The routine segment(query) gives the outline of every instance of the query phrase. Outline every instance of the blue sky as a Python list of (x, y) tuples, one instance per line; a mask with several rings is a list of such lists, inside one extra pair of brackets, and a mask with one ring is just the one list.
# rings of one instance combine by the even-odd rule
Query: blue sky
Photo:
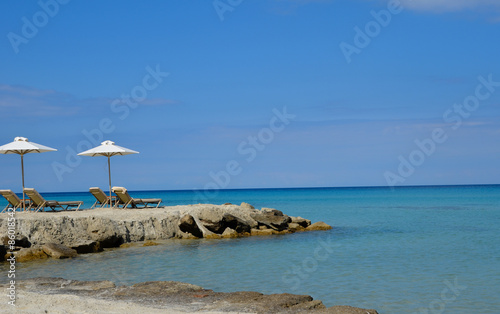
[[(161, 189), (415, 185), (430, 184), (497, 184), (500, 176), (500, 3), (496, 1), (451, 1), (286, 0), (148, 1), (94, 1), (43, 0), (37, 1), (5, 1), (0, 4), (0, 59), (2, 63), (0, 74), (0, 144), (8, 143), (18, 136), (23, 136), (34, 142), (57, 148), (57, 152), (26, 155), (26, 185), (44, 191), (85, 191), (91, 186), (107, 187), (107, 162), (105, 158), (75, 157), (77, 153), (108, 139), (141, 153), (137, 155), (113, 157), (112, 162), (113, 185), (125, 186), (132, 190)], [(0, 155), (0, 187), (20, 191), (20, 157), (15, 155)]]

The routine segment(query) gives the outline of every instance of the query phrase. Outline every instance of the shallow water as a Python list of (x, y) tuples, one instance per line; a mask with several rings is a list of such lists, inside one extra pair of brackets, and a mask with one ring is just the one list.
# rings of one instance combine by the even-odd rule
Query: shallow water
[[(17, 279), (43, 276), (60, 277), (83, 280), (112, 280), (119, 284), (128, 284), (153, 280), (173, 280), (187, 282), (218, 291), (252, 290), (267, 293), (287, 293), (307, 294), (323, 301), (328, 306), (342, 304), (377, 309), (381, 313), (419, 313), (426, 309), (431, 313), (500, 313), (500, 227), (500, 186), (457, 186), (447, 187), (355, 188), (237, 190), (220, 191), (207, 201), (213, 203), (238, 203), (245, 201), (257, 207), (270, 207), (282, 210), (288, 215), (305, 217), (314, 221), (322, 220), (333, 226), (333, 231), (298, 233), (290, 235), (219, 240), (172, 240), (159, 246), (109, 250), (99, 254), (82, 255), (72, 260), (49, 260), (17, 264)], [(166, 205), (198, 203), (193, 191), (156, 191), (152, 192), (130, 192), (135, 197), (162, 197)], [(67, 200), (82, 199), (91, 204), (91, 196), (86, 193), (50, 193), (47, 198)], [(7, 273), (6, 265), (0, 265), (0, 273)], [(0, 277), (1, 282), (7, 280), (6, 275)]]

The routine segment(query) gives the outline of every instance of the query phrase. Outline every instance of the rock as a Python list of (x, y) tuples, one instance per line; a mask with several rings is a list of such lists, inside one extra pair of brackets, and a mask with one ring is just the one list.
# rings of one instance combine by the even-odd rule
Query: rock
[[(237, 308), (233, 305), (232, 309), (251, 308), (252, 312), (263, 313), (294, 313), (308, 310), (325, 308), (321, 301), (313, 301), (312, 297), (307, 295), (277, 294), (266, 295), (255, 292), (235, 292), (233, 293), (226, 293), (221, 301), (231, 304), (238, 304)], [(226, 308), (217, 308), (220, 310), (230, 310)]]
[(57, 259), (68, 258), (77, 256), (77, 251), (60, 244), (52, 243), (48, 243), (41, 246), (43, 250), (47, 255)]
[(196, 237), (199, 238), (203, 238), (203, 234), (199, 227), (198, 226), (193, 216), (189, 214), (187, 214), (181, 218), (179, 225), (180, 230), (187, 233), (191, 234)]
[(117, 286), (111, 281), (106, 280), (102, 281), (83, 281), (69, 280), (69, 282), (61, 285), (61, 287), (67, 290), (72, 292), (77, 291), (98, 291), (102, 290), (115, 288)]
[(48, 258), (48, 256), (43, 250), (41, 247), (33, 247), (29, 248), (23, 248), (17, 252), (15, 253), (16, 261), (19, 262), (24, 262), (32, 260), (36, 260), (41, 259)]
[(123, 297), (128, 296), (136, 298), (139, 297), (153, 298), (156, 297), (164, 297), (172, 294), (183, 293), (196, 292), (203, 291), (202, 287), (186, 283), (170, 281), (153, 281), (149, 282), (146, 282), (135, 284), (117, 292), (113, 295)]
[(114, 235), (112, 235), (106, 238), (104, 238), (99, 241), (98, 241), (101, 248), (113, 248), (118, 247), (124, 242), (122, 237), (121, 237), (116, 234)]
[(291, 222), (291, 218), (289, 216), (285, 215), (280, 211), (273, 209), (262, 208), (263, 210), (255, 213), (251, 213), (250, 216), (257, 221), (260, 225), (264, 225), (270, 228), (280, 231), (284, 230), (288, 227), (288, 223)]
[(235, 230), (237, 233), (241, 233), (250, 232), (251, 227), (250, 226), (250, 225), (243, 220), (239, 218), (228, 213), (225, 213), (222, 220), (226, 228), (230, 228)]
[(228, 227), (234, 230), (238, 233), (246, 233), (250, 232), (251, 227), (247, 222), (229, 213), (225, 213), (222, 218), (218, 221), (200, 220), (205, 228), (212, 232), (218, 234), (222, 234)]
[(238, 232), (233, 229), (229, 228), (225, 228), (227, 229), (222, 233), (222, 238), (235, 238), (239, 237), (239, 236)]
[(85, 291), (92, 293), (101, 293), (101, 290), (112, 289), (116, 287), (114, 283), (110, 281), (85, 281), (69, 280), (61, 278), (42, 277), (33, 278), (19, 281), (20, 285), (25, 289), (31, 291), (41, 291), (66, 294), (78, 294)]
[(290, 309), (294, 311), (311, 311), (321, 309), (325, 309), (326, 307), (321, 300), (313, 300), (312, 301), (300, 303), (292, 306)]
[(101, 252), (104, 250), (101, 246), (100, 242), (94, 241), (87, 241), (87, 242), (73, 246), (71, 247), (79, 254), (85, 254)]
[(307, 228), (310, 224), (311, 226), (311, 221), (307, 219), (305, 219), (299, 216), (300, 217), (291, 217), (291, 221), (292, 223), (296, 223), (305, 228)]
[(120, 248), (129, 248), (137, 245), (135, 243), (127, 242), (128, 243), (124, 243), (120, 245)]
[(283, 212), (276, 209), (271, 208), (267, 208), (263, 207), (261, 210), (262, 213), (267, 213), (271, 214), (275, 216), (282, 216), (284, 215)]
[(7, 256), (7, 247), (3, 245), (0, 245), (0, 261), (4, 261), (5, 259), (6, 254)]
[(334, 306), (327, 309), (321, 311), (320, 313), (337, 314), (378, 314), (377, 310), (371, 309), (365, 309), (348, 306)]
[[(162, 309), (168, 313), (170, 308), (183, 313), (213, 312), (222, 313), (226, 312), (253, 313), (304, 313), (363, 314), (377, 314), (376, 310), (367, 310), (346, 306), (336, 306), (326, 309), (322, 302), (307, 295), (279, 294), (266, 295), (258, 292), (247, 291), (224, 293), (205, 289), (199, 286), (186, 283), (170, 281), (160, 281), (139, 283), (132, 286), (115, 286), (111, 281), (96, 281), (92, 282), (43, 277), (16, 281), (17, 286), (27, 292), (43, 293), (45, 298), (53, 298), (54, 302), (60, 301), (59, 295), (73, 295), (102, 300), (126, 302), (131, 305), (137, 304)], [(6, 290), (10, 284), (0, 284), (0, 289)], [(71, 309), (79, 313), (86, 310), (72, 307)], [(144, 307), (145, 313), (149, 311)]]
[(241, 209), (242, 208), (247, 209), (255, 209), (254, 206), (251, 205), (247, 203), (243, 202), (240, 204)]
[(234, 205), (231, 203), (225, 203), (222, 205)]
[(145, 242), (144, 242), (143, 246), (155, 246), (159, 245), (159, 243), (149, 240)]
[(312, 231), (325, 230), (329, 230), (333, 228), (329, 225), (325, 223), (320, 221), (321, 222), (317, 222), (313, 224), (312, 224), (305, 229), (307, 231)]
[(288, 224), (288, 230), (292, 232), (302, 231), (306, 229), (305, 228), (299, 224), (297, 223), (292, 222)]
[[(17, 234), (16, 235), (14, 240), (15, 242), (14, 246), (25, 248), (27, 248), (31, 247), (31, 244), (27, 237), (23, 235)], [(9, 246), (9, 240), (10, 240), (8, 236), (4, 236), (2, 239), (3, 245), (8, 246)]]
[[(117, 224), (110, 219), (107, 219), (99, 217), (89, 217), (87, 221), (87, 233), (93, 241), (99, 242), (102, 248), (109, 248), (118, 247), (125, 242), (123, 236), (127, 233), (124, 227), (121, 231)], [(80, 242), (81, 238), (77, 241)]]
[(213, 233), (211, 234), (205, 235), (205, 237), (203, 238), (208, 239), (221, 239), (222, 237), (222, 235), (217, 234)]
[(206, 228), (210, 231), (216, 234), (222, 234), (227, 227), (222, 220), (216, 221), (204, 220), (200, 220), (205, 228)]
[(271, 229), (259, 230), (261, 229), (251, 229), (250, 235), (251, 234), (253, 236), (264, 236), (271, 235), (273, 234), (273, 230)]

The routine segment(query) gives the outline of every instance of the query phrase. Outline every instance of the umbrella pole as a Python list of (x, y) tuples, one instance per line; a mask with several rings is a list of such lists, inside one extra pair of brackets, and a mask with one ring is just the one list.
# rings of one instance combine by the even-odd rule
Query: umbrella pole
[(24, 190), (25, 186), (24, 179), (24, 162), (23, 160), (24, 154), (21, 154), (21, 160), (22, 176), (22, 185), (23, 201), (23, 211), (25, 211), (26, 210), (25, 205), (25, 195)]
[(110, 162), (110, 156), (108, 156), (108, 168), (109, 184), (109, 205), (111, 209), (112, 196), (111, 193), (112, 192), (111, 185), (111, 179)]

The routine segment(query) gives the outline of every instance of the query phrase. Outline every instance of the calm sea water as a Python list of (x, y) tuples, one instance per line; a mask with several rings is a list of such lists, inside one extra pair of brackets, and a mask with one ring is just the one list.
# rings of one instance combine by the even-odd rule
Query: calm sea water
[[(47, 276), (83, 280), (111, 280), (121, 285), (154, 280), (171, 280), (187, 282), (218, 291), (252, 290), (267, 293), (283, 293), (308, 294), (328, 305), (348, 305), (377, 309), (381, 313), (500, 313), (500, 186), (451, 186), (442, 187), (354, 188), (274, 189), (232, 190), (221, 191), (208, 201), (218, 204), (228, 202), (238, 204), (243, 201), (253, 204), (256, 208), (267, 207), (277, 208), (292, 216), (300, 216), (316, 221), (322, 220), (335, 227), (332, 231), (300, 233), (290, 235), (220, 240), (173, 240), (161, 246), (108, 250), (102, 253), (82, 255), (70, 260), (49, 260), (17, 264), (17, 278)], [(162, 197), (165, 205), (188, 204), (193, 203), (195, 193), (191, 191), (155, 191), (151, 192), (130, 192), (135, 197)], [(84, 200), (89, 207), (93, 203), (90, 193), (54, 193), (45, 195), (47, 199), (72, 200)], [(0, 265), (0, 273), (7, 273), (6, 265)], [(6, 281), (6, 276), (0, 276), (0, 281)]]

